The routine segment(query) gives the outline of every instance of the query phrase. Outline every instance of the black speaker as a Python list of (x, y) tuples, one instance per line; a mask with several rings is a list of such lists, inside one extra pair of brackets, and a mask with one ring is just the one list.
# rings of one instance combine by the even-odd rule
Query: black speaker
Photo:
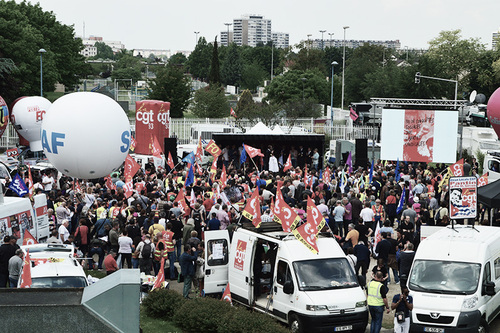
[(356, 166), (360, 166), (365, 169), (368, 163), (368, 155), (367, 139), (356, 139), (355, 156), (355, 164)]
[(171, 155), (175, 165), (176, 163), (177, 165), (177, 138), (164, 138), (164, 149), (165, 159), (168, 159), (168, 153), (170, 152)]

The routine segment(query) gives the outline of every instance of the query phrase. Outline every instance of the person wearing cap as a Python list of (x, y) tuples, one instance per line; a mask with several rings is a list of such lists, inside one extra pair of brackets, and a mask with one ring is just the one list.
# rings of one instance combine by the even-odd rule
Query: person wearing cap
[(9, 279), (9, 283), (11, 288), (16, 288), (17, 286), (24, 260), (23, 261), (24, 254), (22, 250), (20, 249), (15, 250), (15, 255), (10, 258), (8, 263)]

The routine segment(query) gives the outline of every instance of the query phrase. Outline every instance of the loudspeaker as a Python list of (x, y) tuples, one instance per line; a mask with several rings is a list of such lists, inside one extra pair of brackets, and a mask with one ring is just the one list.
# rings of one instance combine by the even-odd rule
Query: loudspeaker
[(355, 165), (357, 166), (361, 166), (362, 168), (366, 168), (368, 163), (368, 154), (367, 156), (368, 150), (367, 143), (367, 139), (356, 139), (355, 156)]
[(166, 161), (168, 158), (168, 153), (170, 152), (175, 165), (176, 163), (177, 165), (177, 138), (164, 138), (164, 151)]

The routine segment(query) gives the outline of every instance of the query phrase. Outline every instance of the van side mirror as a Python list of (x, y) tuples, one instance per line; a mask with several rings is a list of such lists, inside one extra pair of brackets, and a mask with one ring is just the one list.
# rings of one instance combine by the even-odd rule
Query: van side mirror
[(289, 280), (285, 282), (283, 286), (283, 292), (286, 294), (293, 294), (294, 290), (294, 286), (292, 281), (290, 280)]
[(483, 286), (482, 294), (485, 295), (489, 296), (493, 296), (496, 294), (495, 289), (495, 283), (491, 281), (488, 281), (484, 283)]

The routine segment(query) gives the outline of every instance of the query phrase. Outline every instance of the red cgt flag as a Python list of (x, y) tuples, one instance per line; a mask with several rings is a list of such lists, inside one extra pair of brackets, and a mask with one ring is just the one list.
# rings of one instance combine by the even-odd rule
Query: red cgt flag
[(264, 154), (262, 154), (260, 149), (254, 148), (246, 144), (245, 145), (245, 149), (247, 153), (250, 157), (250, 158), (254, 158), (256, 156), (264, 156)]
[(24, 259), (23, 264), (20, 288), (30, 288), (32, 284), (31, 273), (31, 262), (29, 253), (29, 249), (27, 249), (27, 253)]
[(160, 289), (161, 289), (162, 285), (165, 281), (164, 266), (165, 258), (162, 256), (160, 269), (157, 276), (153, 286), (151, 290)]
[(197, 149), (195, 155), (195, 160), (200, 161), (201, 163), (202, 158), (203, 150), (201, 138), (201, 136), (200, 135)]
[(168, 154), (167, 165), (172, 169), (176, 168), (175, 167), (175, 166), (170, 150)]
[(454, 177), (459, 177), (464, 176), (464, 172), (463, 167), (464, 163), (464, 159), (463, 158), (461, 159), (450, 166), (451, 171)]
[(284, 172), (285, 172), (290, 169), (292, 168), (291, 158), (291, 154), (289, 154), (288, 158), (284, 166), (283, 171)]
[(225, 165), (223, 165), (220, 179), (221, 183), (222, 186), (225, 187), (227, 180), (227, 176), (226, 172)]
[(488, 174), (487, 172), (481, 176), (478, 180), (477, 182), (477, 186), (480, 187), (484, 186), (488, 184)]
[(229, 302), (232, 306), (232, 299), (230, 291), (230, 287), (229, 282), (228, 283), (225, 289), (224, 290), (224, 294), (223, 292), (222, 298), (221, 300)]
[(131, 135), (130, 150), (131, 151), (133, 152), (134, 151), (137, 144), (137, 143), (136, 139), (132, 136)]
[(242, 213), (243, 216), (249, 220), (253, 222), (251, 223), (257, 228), (259, 228), (261, 223), (261, 215), (259, 198), (259, 194), (257, 189), (255, 189), (250, 199), (247, 203)]
[(292, 231), (295, 237), (302, 243), (310, 250), (315, 254), (319, 252), (319, 248), (318, 248), (316, 240), (317, 240), (316, 231), (317, 229), (313, 226), (311, 222), (307, 222), (299, 227)]
[(126, 157), (124, 170), (125, 182), (127, 183), (132, 180), (134, 176), (140, 168), (140, 166), (134, 159), (130, 154)]
[(158, 141), (157, 137), (155, 136), (154, 135), (152, 149), (152, 154), (154, 157), (161, 158), (162, 151), (161, 146)]
[(27, 228), (24, 232), (23, 241), (23, 246), (27, 245), (31, 245), (38, 244), (38, 242), (37, 241), (29, 231)]
[(322, 230), (326, 223), (326, 222), (323, 216), (315, 204), (311, 197), (308, 197), (307, 208), (307, 221), (312, 224), (312, 226), (316, 228), (316, 235)]

